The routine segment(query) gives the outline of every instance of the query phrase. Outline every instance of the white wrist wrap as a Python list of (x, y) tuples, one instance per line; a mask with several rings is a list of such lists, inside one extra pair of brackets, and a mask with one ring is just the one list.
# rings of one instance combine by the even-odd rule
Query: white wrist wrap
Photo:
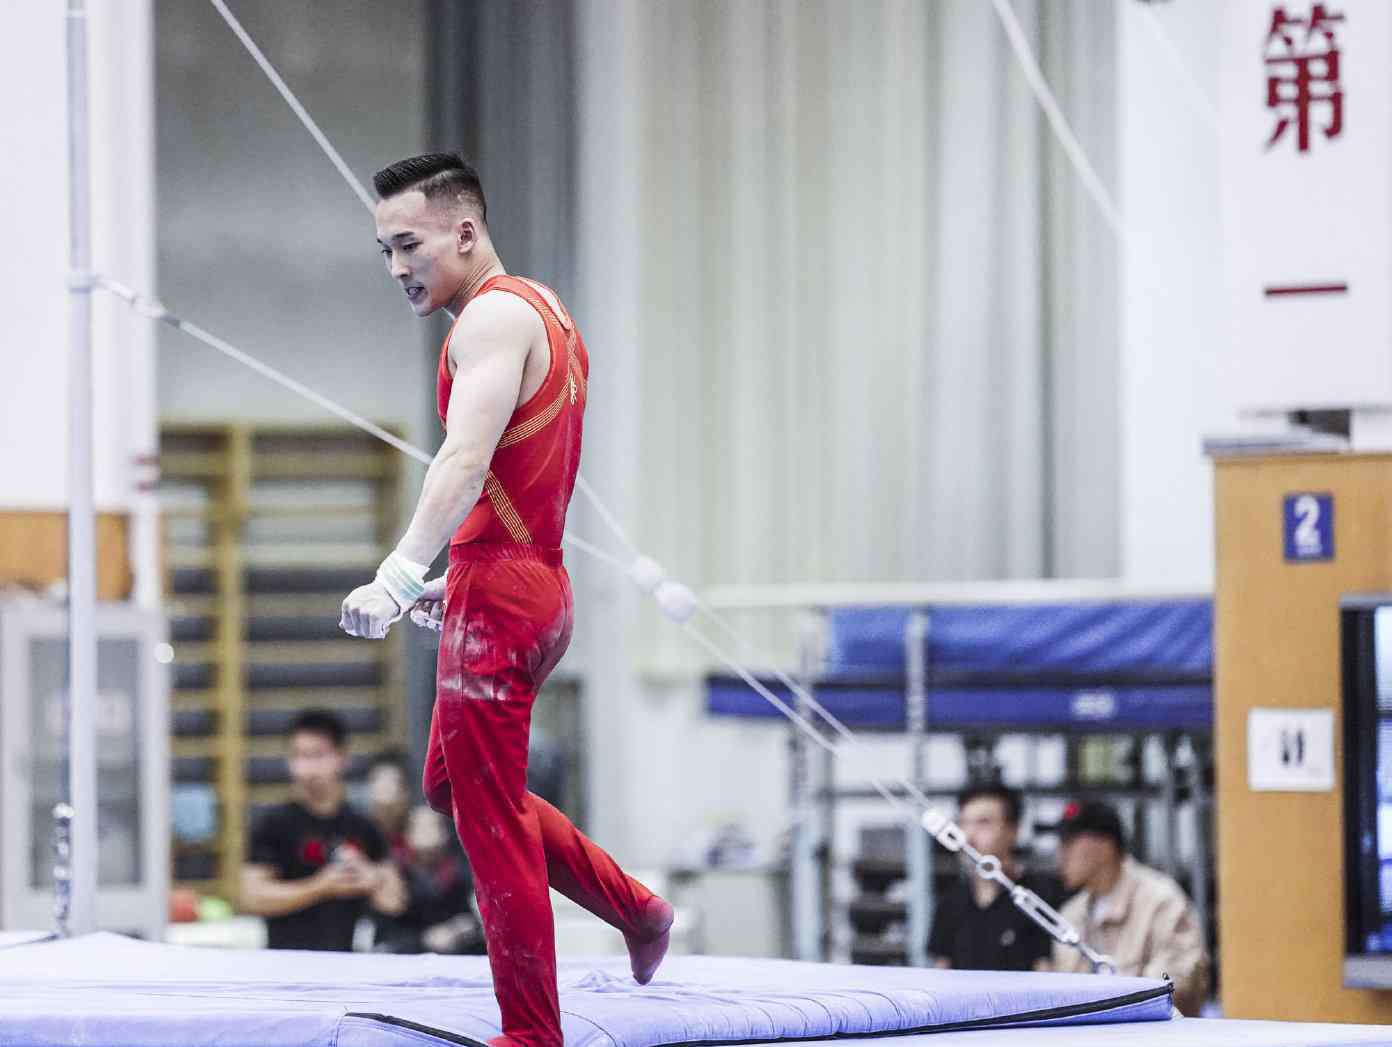
[(421, 565), (407, 559), (394, 550), (380, 565), (376, 574), (376, 580), (386, 588), (403, 612), (408, 611), (424, 591), (425, 574), (428, 570), (428, 565)]

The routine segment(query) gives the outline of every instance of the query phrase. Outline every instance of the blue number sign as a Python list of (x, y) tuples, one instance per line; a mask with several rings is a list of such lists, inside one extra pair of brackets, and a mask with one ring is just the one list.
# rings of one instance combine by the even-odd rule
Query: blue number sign
[(1289, 562), (1311, 562), (1330, 561), (1334, 559), (1333, 498), (1329, 493), (1306, 493), (1288, 494), (1284, 500), (1284, 538), (1285, 560)]

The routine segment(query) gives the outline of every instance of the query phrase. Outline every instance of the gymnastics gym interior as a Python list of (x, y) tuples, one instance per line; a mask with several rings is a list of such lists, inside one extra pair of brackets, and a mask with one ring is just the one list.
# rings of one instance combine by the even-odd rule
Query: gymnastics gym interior
[[(0, 5), (0, 173), (10, 238), (0, 290), (0, 1044), (141, 1047), (443, 1044), (593, 1047), (912, 1041), (911, 1047), (1329, 1047), (1392, 1043), (1392, 60), (1392, 2), (1345, 0), (19, 0)], [(392, 574), (423, 488), (452, 467), (441, 419), (473, 327), (407, 295), (380, 171), (423, 155), (470, 187), (439, 205), (495, 253), (563, 385), (547, 414), (497, 435), (456, 518), (481, 511), (529, 550), (504, 452), (555, 422), (584, 437), (563, 534), (545, 562), (573, 591), (574, 633), (531, 706), (519, 824), (572, 823), (671, 911), (666, 931), (605, 910), (548, 862), (551, 914), (500, 889), (482, 841), (499, 833), (444, 736), (454, 793), (430, 798), (432, 716), (514, 714), (452, 671), (476, 597), (452, 580), (477, 547), (456, 544), (403, 590)], [(378, 639), (354, 630), (353, 600), (369, 587), (407, 595)], [(508, 1011), (509, 991), (551, 996), (558, 1019), (528, 1040)], [(549, 918), (555, 938), (518, 969), (508, 928)]]

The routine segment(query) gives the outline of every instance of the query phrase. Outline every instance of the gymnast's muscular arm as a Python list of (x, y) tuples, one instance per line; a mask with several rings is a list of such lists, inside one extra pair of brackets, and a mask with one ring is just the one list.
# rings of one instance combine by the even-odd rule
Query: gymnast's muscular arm
[(373, 582), (352, 591), (343, 603), (340, 626), (352, 636), (382, 639), (392, 623), (420, 597), (419, 580), (413, 590), (397, 581), (388, 587), (389, 572), (401, 570), (403, 564), (420, 575), (462, 523), (479, 499), (492, 455), (521, 397), (526, 363), (533, 344), (545, 335), (539, 315), (527, 302), (509, 293), (487, 293), (472, 301), (460, 316), (449, 341), (449, 358), (454, 366), (454, 381), (446, 415), (446, 439), (430, 464), (409, 529)]
[(412, 521), (396, 552), (416, 563), (429, 564), (472, 510), (479, 497), (491, 458), (507, 423), (519, 403), (525, 366), (540, 320), (532, 306), (508, 292), (482, 295), (466, 307), (449, 341), (449, 354), (456, 371), (447, 411), (445, 440), (429, 467)]

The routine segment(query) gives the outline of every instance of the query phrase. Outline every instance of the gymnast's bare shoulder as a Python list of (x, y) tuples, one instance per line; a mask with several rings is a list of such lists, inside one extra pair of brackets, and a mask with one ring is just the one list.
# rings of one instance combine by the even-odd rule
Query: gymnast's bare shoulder
[(458, 377), (459, 373), (500, 354), (510, 357), (521, 357), (522, 376), (517, 403), (522, 403), (538, 390), (544, 382), (550, 363), (550, 352), (545, 326), (536, 310), (522, 298), (506, 291), (494, 290), (478, 296), (467, 304), (451, 332), (448, 351), (451, 371)]

